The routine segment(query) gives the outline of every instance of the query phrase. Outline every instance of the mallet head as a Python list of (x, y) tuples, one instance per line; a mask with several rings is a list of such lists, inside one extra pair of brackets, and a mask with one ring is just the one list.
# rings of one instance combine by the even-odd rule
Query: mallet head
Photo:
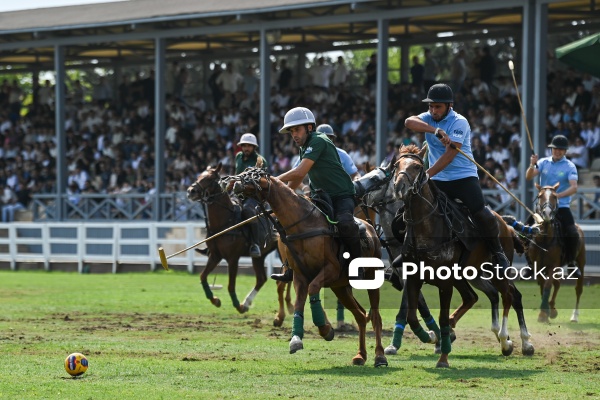
[(512, 72), (514, 69), (514, 64), (512, 60), (509, 60), (508, 63), (509, 68)]
[(163, 248), (159, 246), (158, 251), (160, 260), (163, 267), (166, 271), (169, 271), (169, 269), (166, 256)]

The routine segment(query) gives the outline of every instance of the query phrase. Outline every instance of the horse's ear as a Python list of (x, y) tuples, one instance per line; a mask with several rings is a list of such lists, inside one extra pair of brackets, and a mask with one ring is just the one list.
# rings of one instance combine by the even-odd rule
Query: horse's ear
[(538, 191), (540, 191), (541, 190), (541, 186), (537, 183), (535, 183), (535, 186)]
[(387, 170), (390, 171), (393, 169), (396, 163), (397, 159), (397, 153), (394, 153), (392, 157), (392, 158), (387, 166)]
[(262, 157), (257, 157), (257, 161), (255, 166), (258, 168), (262, 169), (263, 167), (263, 161)]
[(426, 142), (420, 150), (418, 154), (422, 159), (424, 158), (428, 148), (427, 144)]
[(222, 164), (223, 163), (219, 162), (215, 169), (215, 173), (216, 171), (217, 173), (221, 170), (222, 166)]
[(560, 182), (558, 182), (552, 187), (555, 192), (558, 188), (560, 184)]

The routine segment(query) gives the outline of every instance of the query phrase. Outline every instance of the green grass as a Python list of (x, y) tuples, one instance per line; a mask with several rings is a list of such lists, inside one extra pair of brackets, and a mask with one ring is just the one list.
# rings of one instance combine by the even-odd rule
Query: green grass
[[(275, 282), (267, 282), (249, 313), (241, 315), (232, 308), (226, 290), (214, 291), (224, 301), (220, 310), (211, 305), (202, 293), (197, 276), (173, 272), (94, 275), (54, 272), (2, 272), (0, 280), (0, 399), (120, 399), (305, 398), (478, 398), (500, 397), (504, 399), (537, 398), (600, 398), (600, 286), (585, 286), (579, 325), (569, 323), (574, 297), (573, 286), (562, 287), (558, 302), (565, 307), (551, 324), (538, 324), (536, 306), (540, 291), (531, 283), (517, 283), (527, 301), (526, 317), (536, 351), (533, 357), (522, 357), (517, 321), (512, 311), (509, 324), (510, 334), (515, 343), (515, 355), (501, 357), (499, 346), (490, 331), (489, 304), (481, 292), (479, 304), (460, 321), (448, 369), (436, 369), (432, 346), (419, 343), (411, 333), (407, 333), (398, 356), (388, 356), (389, 368), (372, 368), (374, 339), (368, 336), (369, 358), (365, 367), (352, 367), (350, 362), (357, 349), (356, 333), (338, 334), (333, 342), (324, 342), (311, 322), (310, 307), (306, 307), (304, 350), (292, 355), (288, 352), (291, 318), (287, 318), (282, 328), (273, 328), (272, 322), (276, 306)], [(72, 379), (64, 372), (63, 361), (71, 352), (82, 352), (89, 358), (90, 368), (81, 378)], [(382, 311), (384, 319), (384, 346), (389, 345), (396, 309), (390, 306)], [(253, 277), (239, 276), (238, 295), (241, 300), (253, 285)], [(426, 285), (426, 297), (433, 308), (437, 305), (437, 293)], [(226, 276), (218, 275), (217, 283), (226, 285)], [(333, 304), (329, 293), (324, 296), (327, 307)], [(335, 310), (327, 309), (328, 316), (335, 320)], [(385, 294), (386, 303), (392, 303), (390, 292)]]

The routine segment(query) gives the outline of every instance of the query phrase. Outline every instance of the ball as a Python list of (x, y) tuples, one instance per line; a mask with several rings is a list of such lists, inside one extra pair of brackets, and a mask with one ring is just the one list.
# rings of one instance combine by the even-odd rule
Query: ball
[(64, 364), (66, 372), (73, 376), (79, 376), (83, 374), (87, 371), (88, 367), (88, 360), (83, 354), (79, 353), (71, 353), (65, 360)]

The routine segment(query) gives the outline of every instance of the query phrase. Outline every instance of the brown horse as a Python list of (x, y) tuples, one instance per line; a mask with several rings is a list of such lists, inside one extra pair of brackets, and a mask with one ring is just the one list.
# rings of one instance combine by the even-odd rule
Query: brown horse
[[(297, 195), (292, 189), (275, 177), (270, 176), (260, 168), (251, 168), (236, 176), (222, 179), (222, 187), (253, 197), (263, 204), (268, 202), (277, 217), (281, 241), (286, 245), (281, 247), (283, 259), (287, 261), (294, 272), (294, 285), (296, 296), (290, 353), (303, 349), (304, 319), (304, 307), (309, 296), (313, 322), (318, 328), (320, 335), (327, 340), (333, 340), (334, 330), (327, 318), (321, 304), (319, 293), (323, 287), (329, 287), (346, 308), (353, 313), (359, 330), (359, 351), (352, 361), (353, 365), (363, 365), (367, 359), (366, 340), (366, 323), (371, 320), (376, 337), (375, 366), (388, 365), (381, 342), (382, 322), (379, 309), (380, 289), (369, 289), (370, 313), (367, 313), (354, 297), (347, 273), (342, 270), (340, 259), (341, 253), (340, 243), (331, 232), (329, 223), (319, 209), (305, 197)], [(381, 257), (381, 247), (374, 229), (371, 225), (364, 223), (366, 234), (361, 239), (363, 257)], [(365, 279), (373, 279), (375, 275), (374, 268), (368, 268), (365, 274)]]
[[(249, 255), (249, 242), (241, 227), (207, 242), (208, 254), (208, 260), (206, 266), (200, 274), (200, 281), (206, 296), (214, 306), (221, 307), (221, 300), (212, 294), (207, 278), (223, 258), (227, 261), (229, 275), (228, 290), (234, 307), (241, 313), (245, 313), (249, 308), (256, 295), (267, 280), (264, 265), (265, 257), (276, 248), (278, 242), (267, 235), (266, 245), (261, 250), (261, 258), (252, 258), (252, 264), (256, 277), (256, 284), (240, 305), (235, 289), (236, 280), (240, 257)], [(187, 189), (188, 200), (201, 202), (206, 208), (206, 215), (207, 237), (217, 233), (240, 222), (240, 206), (219, 186), (221, 163), (215, 168), (209, 167), (197, 177), (197, 181)]]
[[(535, 245), (529, 245), (527, 252), (528, 261), (533, 262), (530, 266), (541, 272), (535, 275), (540, 288), (542, 299), (538, 322), (548, 322), (548, 318), (556, 318), (558, 314), (555, 304), (556, 297), (562, 280), (569, 277), (564, 275), (561, 267), (568, 262), (562, 249), (564, 245), (561, 241), (561, 224), (555, 216), (558, 208), (558, 199), (556, 193), (559, 183), (555, 185), (542, 187), (538, 184), (535, 185), (538, 191), (536, 203), (536, 211), (543, 219), (541, 226), (541, 233), (534, 237)], [(580, 238), (576, 255), (575, 261), (581, 273), (577, 280), (575, 288), (576, 296), (576, 304), (571, 317), (571, 322), (578, 322), (580, 297), (583, 289), (584, 271), (586, 260), (584, 234), (580, 227), (576, 225)], [(551, 298), (550, 293), (553, 287), (554, 289)]]
[[(479, 276), (481, 266), (491, 266), (491, 256), (483, 240), (479, 240), (469, 253), (462, 242), (456, 239), (451, 228), (452, 216), (446, 208), (447, 204), (434, 184), (430, 182), (426, 174), (423, 159), (425, 148), (420, 151), (415, 145), (402, 148), (396, 165), (395, 180), (395, 196), (405, 203), (405, 220), (407, 229), (404, 261), (430, 266), (433, 270), (433, 280), (429, 273), (424, 274), (425, 281), (438, 287), (439, 291), (440, 307), (439, 324), (441, 332), (441, 353), (437, 367), (448, 367), (448, 356), (451, 350), (450, 329), (450, 304), (454, 285), (467, 277), (466, 266), (475, 267)], [(408, 313), (407, 320), (413, 331), (423, 342), (429, 342), (436, 336), (423, 330), (416, 315), (419, 292), (424, 282), (418, 274), (407, 275), (406, 286), (408, 305)], [(503, 355), (510, 355), (514, 346), (508, 336), (508, 315), (513, 298), (512, 290), (507, 279), (492, 279), (491, 281), (501, 295), (503, 307), (502, 326), (498, 335)], [(502, 245), (510, 261), (514, 250), (513, 233), (499, 215), (495, 214), (499, 226)], [(465, 267), (463, 279), (454, 279), (453, 275), (443, 277), (437, 273), (455, 264)], [(522, 340), (529, 339), (529, 335), (521, 331)]]

